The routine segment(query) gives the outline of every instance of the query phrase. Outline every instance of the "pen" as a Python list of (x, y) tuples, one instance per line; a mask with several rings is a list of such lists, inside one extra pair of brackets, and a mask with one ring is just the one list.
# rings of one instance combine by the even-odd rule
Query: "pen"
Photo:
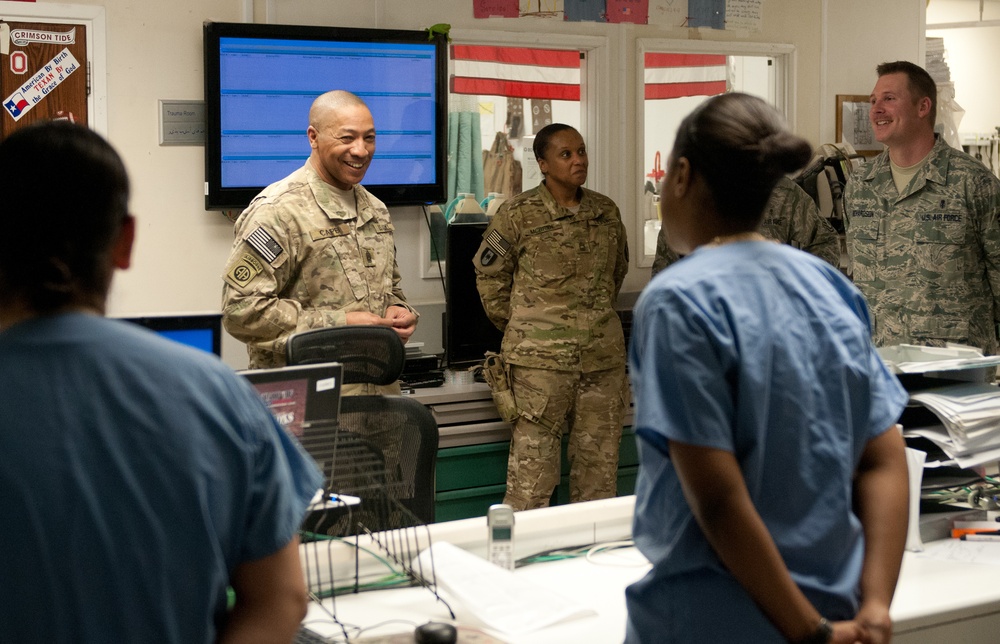
[(1000, 534), (994, 533), (987, 534), (979, 533), (972, 533), (961, 536), (961, 539), (966, 541), (983, 542), (995, 542), (1000, 543)]

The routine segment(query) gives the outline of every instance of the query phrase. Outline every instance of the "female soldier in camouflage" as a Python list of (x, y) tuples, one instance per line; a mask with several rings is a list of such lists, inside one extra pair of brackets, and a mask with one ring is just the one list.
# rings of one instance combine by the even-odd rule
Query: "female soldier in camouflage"
[(501, 350), (517, 410), (512, 432), (505, 502), (517, 510), (545, 507), (559, 481), (562, 434), (569, 434), (570, 494), (571, 502), (612, 497), (616, 494), (618, 451), (628, 392), (625, 375), (625, 350), (622, 326), (613, 306), (628, 268), (627, 241), (619, 210), (611, 199), (582, 187), (588, 176), (587, 150), (580, 133), (566, 124), (552, 124), (537, 132), (533, 150), (544, 178), (542, 184), (505, 202), (494, 217), (474, 258), (478, 289), (487, 315), (504, 333)]

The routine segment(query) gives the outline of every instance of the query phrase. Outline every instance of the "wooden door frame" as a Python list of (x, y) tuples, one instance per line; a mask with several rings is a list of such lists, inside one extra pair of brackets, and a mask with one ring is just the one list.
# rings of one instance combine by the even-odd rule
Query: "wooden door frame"
[(0, 18), (6, 21), (41, 22), (77, 22), (86, 26), (88, 58), (86, 62), (86, 72), (89, 76), (91, 91), (88, 97), (88, 119), (90, 128), (108, 137), (107, 100), (107, 72), (105, 8), (100, 6), (0, 1)]

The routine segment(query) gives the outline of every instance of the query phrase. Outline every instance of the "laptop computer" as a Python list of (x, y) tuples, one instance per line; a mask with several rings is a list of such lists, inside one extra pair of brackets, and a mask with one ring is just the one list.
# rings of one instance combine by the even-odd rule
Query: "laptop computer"
[(331, 362), (269, 369), (246, 370), (238, 372), (251, 383), (269, 406), (273, 414), (291, 434), (301, 440), (304, 434), (304, 427), (309, 423), (335, 424), (339, 418), (343, 368), (340, 363)]

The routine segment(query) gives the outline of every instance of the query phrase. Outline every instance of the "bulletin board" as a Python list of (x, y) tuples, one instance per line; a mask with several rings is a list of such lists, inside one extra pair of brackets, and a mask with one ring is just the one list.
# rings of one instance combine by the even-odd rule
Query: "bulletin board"
[(870, 106), (869, 97), (864, 95), (836, 95), (836, 124), (835, 141), (839, 143), (844, 142), (851, 144), (856, 152), (865, 156), (873, 156), (883, 151), (883, 145), (876, 140), (868, 115)]

